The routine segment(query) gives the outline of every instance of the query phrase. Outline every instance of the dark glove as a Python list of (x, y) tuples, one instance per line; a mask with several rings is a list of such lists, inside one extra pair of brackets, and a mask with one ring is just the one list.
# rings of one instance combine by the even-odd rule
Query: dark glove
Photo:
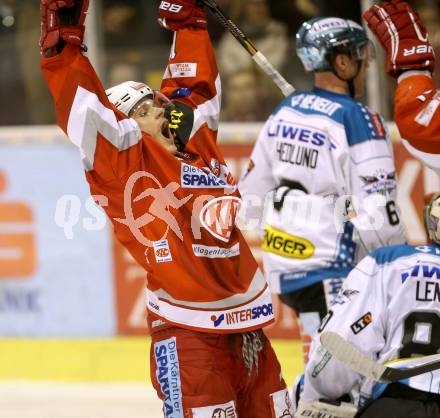
[(41, 31), (40, 39), (39, 43), (42, 55), (47, 56), (49, 51), (54, 49), (60, 46), (60, 39), (66, 43), (71, 43), (80, 46), (83, 42), (85, 28), (84, 23), (89, 4), (89, 0), (41, 0), (40, 7)]
[(159, 22), (164, 28), (175, 31), (187, 27), (206, 29), (208, 24), (206, 14), (202, 4), (199, 0), (172, 0), (168, 1), (161, 1), (159, 8)]
[(427, 70), (432, 72), (434, 70), (435, 60), (433, 49), (428, 40), (428, 34), (421, 18), (418, 13), (413, 10), (409, 4), (401, 0), (394, 0), (390, 1), (383, 1), (379, 4), (373, 6), (365, 12), (363, 16), (369, 27), (385, 50), (387, 65), (386, 72), (393, 77), (398, 77), (403, 71), (410, 70)]

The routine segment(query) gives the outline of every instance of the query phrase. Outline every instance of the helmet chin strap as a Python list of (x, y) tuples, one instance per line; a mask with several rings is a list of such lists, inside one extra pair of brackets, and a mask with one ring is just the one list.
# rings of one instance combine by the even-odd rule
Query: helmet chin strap
[(356, 95), (354, 83), (354, 78), (350, 78), (352, 79), (347, 80), (348, 87), (349, 89), (349, 93), (352, 98), (355, 98), (355, 93)]
[(350, 96), (355, 99), (355, 95), (356, 93), (355, 88), (354, 81), (359, 74), (362, 66), (362, 61), (360, 60), (356, 60), (356, 63), (357, 67), (356, 72), (354, 76), (348, 79), (345, 79), (340, 76), (337, 72), (333, 64), (332, 71), (336, 77), (337, 77), (341, 80), (347, 83), (349, 91)]

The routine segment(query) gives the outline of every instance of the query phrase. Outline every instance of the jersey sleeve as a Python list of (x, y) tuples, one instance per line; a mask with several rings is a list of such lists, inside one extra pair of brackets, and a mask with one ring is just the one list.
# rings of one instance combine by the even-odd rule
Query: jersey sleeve
[(395, 120), (403, 140), (404, 144), (411, 153), (433, 169), (440, 175), (440, 91), (436, 87), (429, 73), (417, 71), (409, 71), (404, 73), (399, 79), (399, 83), (395, 95)]
[(347, 129), (347, 138), (350, 150), (350, 160), (347, 183), (352, 199), (352, 204), (348, 216), (355, 227), (355, 239), (361, 246), (364, 256), (379, 247), (398, 244), (405, 242), (405, 234), (400, 209), (397, 203), (397, 177), (391, 140), (383, 120), (379, 114), (372, 112), (365, 106), (357, 104), (355, 115), (350, 115), (345, 122)]
[(84, 166), (89, 175), (97, 182), (108, 182), (118, 178), (134, 168), (141, 157), (143, 150), (142, 134), (136, 122), (115, 109), (107, 98), (105, 91), (87, 57), (83, 55), (79, 47), (68, 44), (59, 55), (49, 58), (42, 58), (42, 70), (54, 100), (57, 123), (75, 145), (79, 148)]
[(383, 311), (386, 306), (386, 291), (382, 287), (382, 281), (378, 276), (378, 268), (374, 259), (368, 256), (359, 263), (352, 271), (344, 282), (343, 287), (327, 315), (323, 320), (319, 329), (313, 340), (310, 356), (305, 372), (304, 390), (302, 398), (307, 401), (322, 399), (335, 400), (348, 393), (362, 383), (363, 377), (338, 360), (334, 359), (321, 345), (319, 339), (321, 331), (333, 331), (358, 348), (375, 361), (377, 354), (385, 346), (384, 331), (385, 327)]
[(271, 147), (273, 146), (268, 135), (268, 131), (272, 122), (272, 116), (265, 124), (258, 137), (250, 157), (250, 160), (246, 171), (242, 177), (238, 185), (240, 193), (245, 202), (243, 216), (247, 220), (261, 219), (263, 213), (265, 200), (268, 193), (276, 188), (277, 182), (273, 174), (273, 161), (269, 158), (273, 154)]
[(216, 140), (219, 120), (221, 99), (221, 85), (214, 50), (207, 30), (186, 28), (175, 32), (169, 60), (163, 79), (160, 91), (175, 103), (176, 108), (171, 114), (170, 128), (180, 144), (184, 146), (201, 130), (206, 133), (205, 140), (211, 139)]

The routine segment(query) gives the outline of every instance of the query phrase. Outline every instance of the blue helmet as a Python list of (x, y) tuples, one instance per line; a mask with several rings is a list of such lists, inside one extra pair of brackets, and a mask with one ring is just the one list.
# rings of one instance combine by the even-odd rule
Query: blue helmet
[(366, 32), (362, 26), (353, 21), (345, 19), (333, 17), (317, 17), (303, 23), (296, 36), (296, 51), (304, 66), (306, 71), (333, 71), (333, 58), (335, 53), (344, 53), (350, 55), (353, 59), (360, 60), (367, 58), (369, 53), (368, 48), (363, 48), (371, 43), (367, 36)]

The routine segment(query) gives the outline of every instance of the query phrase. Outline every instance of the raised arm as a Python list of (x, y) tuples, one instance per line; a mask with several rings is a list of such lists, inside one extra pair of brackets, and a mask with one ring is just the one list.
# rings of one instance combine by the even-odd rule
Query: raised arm
[(391, 77), (398, 79), (398, 85), (395, 96), (395, 119), (401, 135), (404, 140), (404, 144), (413, 155), (421, 160), (440, 174), (440, 95), (431, 77), (434, 68), (435, 58), (433, 49), (429, 41), (427, 32), (421, 17), (407, 2), (400, 0), (392, 0), (382, 2), (373, 6), (364, 13), (364, 17), (370, 29), (376, 36), (386, 52), (387, 72)]
[(411, 152), (417, 157), (423, 160), (428, 165), (435, 169), (440, 173), (440, 92), (437, 90), (430, 73), (421, 71), (409, 71), (402, 74), (399, 78), (399, 83), (395, 95), (395, 119), (401, 135), (408, 143), (407, 145)]
[(88, 6), (88, 0), (67, 0), (63, 1), (41, 0), (42, 33), (40, 43), (42, 57), (41, 66), (54, 100), (57, 123), (79, 149), (85, 169), (94, 181), (105, 182), (111, 181), (130, 169), (139, 160), (142, 146), (142, 134), (137, 123), (114, 108), (107, 98), (106, 92), (89, 61), (83, 53), (86, 48), (83, 46), (84, 22)]
[(209, 135), (204, 135), (204, 141), (208, 138), (216, 140), (220, 110), (221, 96), (221, 85), (215, 55), (207, 29), (206, 13), (197, 0), (176, 0), (171, 3), (162, 1), (159, 11), (161, 17), (159, 21), (165, 28), (175, 32), (168, 65), (165, 72), (160, 91), (173, 101), (177, 107), (170, 117), (172, 131), (181, 147), (185, 147), (188, 142), (194, 138), (195, 146), (202, 149), (204, 144), (196, 144), (202, 136), (197, 134), (200, 129), (210, 131)]

